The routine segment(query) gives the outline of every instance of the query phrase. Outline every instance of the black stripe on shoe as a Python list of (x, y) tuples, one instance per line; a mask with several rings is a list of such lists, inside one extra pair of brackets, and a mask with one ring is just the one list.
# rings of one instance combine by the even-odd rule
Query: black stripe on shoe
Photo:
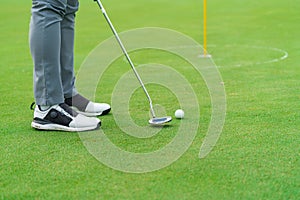
[(58, 105), (62, 108), (69, 114), (73, 117), (75, 117), (79, 114), (71, 108), (65, 103), (62, 103)]
[(35, 117), (34, 120), (34, 122), (44, 125), (49, 124), (58, 124), (60, 125), (69, 127), (69, 124), (73, 121), (72, 117), (76, 117), (78, 114), (77, 112), (73, 110), (67, 105), (63, 103), (58, 105), (64, 110), (61, 112), (53, 108), (49, 110), (47, 114), (43, 119)]
[(76, 107), (79, 111), (83, 112), (87, 109), (86, 108), (90, 101), (84, 97), (79, 94), (76, 94), (75, 96), (68, 98), (65, 99), (65, 102), (67, 105)]

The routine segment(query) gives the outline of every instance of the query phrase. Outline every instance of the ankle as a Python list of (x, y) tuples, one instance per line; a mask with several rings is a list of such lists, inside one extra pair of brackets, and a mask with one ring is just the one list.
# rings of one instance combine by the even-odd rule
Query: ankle
[(45, 105), (37, 105), (38, 107), (41, 111), (45, 111), (49, 109), (51, 106)]

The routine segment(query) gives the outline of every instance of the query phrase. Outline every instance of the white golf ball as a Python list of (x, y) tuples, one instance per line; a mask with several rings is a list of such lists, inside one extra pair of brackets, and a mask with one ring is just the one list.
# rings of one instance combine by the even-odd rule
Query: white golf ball
[(181, 109), (179, 109), (175, 111), (175, 116), (177, 119), (181, 119), (184, 118), (184, 111)]

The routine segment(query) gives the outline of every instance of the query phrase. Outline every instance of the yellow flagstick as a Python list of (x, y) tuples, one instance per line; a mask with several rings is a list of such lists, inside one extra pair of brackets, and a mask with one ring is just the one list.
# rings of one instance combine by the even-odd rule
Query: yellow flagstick
[(211, 57), (211, 55), (207, 54), (207, 0), (203, 0), (203, 50), (204, 48), (203, 56), (200, 57)]

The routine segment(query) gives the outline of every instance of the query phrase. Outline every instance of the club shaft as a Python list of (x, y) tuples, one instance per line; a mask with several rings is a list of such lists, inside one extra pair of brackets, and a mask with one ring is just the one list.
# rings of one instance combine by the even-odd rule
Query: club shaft
[(131, 67), (141, 86), (146, 95), (150, 105), (150, 109), (152, 117), (155, 118), (156, 116), (153, 107), (152, 101), (150, 96), (144, 84), (135, 67), (128, 53), (119, 36), (110, 19), (106, 12), (106, 11), (103, 5), (100, 0), (93, 0), (96, 1), (102, 12), (114, 35), (116, 39), (122, 50), (122, 51)]

